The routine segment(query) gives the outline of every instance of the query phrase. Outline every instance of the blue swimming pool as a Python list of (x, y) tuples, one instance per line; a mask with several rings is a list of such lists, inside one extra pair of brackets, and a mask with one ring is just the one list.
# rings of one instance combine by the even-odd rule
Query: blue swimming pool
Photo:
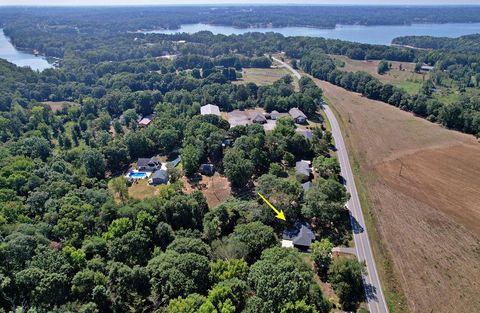
[(147, 173), (143, 172), (132, 172), (128, 174), (128, 177), (135, 179), (143, 179), (147, 177), (148, 176)]

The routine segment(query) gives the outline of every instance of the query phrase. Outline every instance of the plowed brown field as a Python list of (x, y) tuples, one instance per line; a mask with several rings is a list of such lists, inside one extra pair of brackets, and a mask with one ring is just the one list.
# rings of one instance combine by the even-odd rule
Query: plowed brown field
[(374, 217), (378, 239), (391, 260), (400, 286), (406, 296), (408, 311), (421, 313), (440, 312), (480, 312), (480, 144), (471, 136), (448, 130), (384, 103), (368, 99), (323, 81), (317, 81), (341, 122), (350, 154), (358, 168), (359, 179), (365, 189), (371, 213)]

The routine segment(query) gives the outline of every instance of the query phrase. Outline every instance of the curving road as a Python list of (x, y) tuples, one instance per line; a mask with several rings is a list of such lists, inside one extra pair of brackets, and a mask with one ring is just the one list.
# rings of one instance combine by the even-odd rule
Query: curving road
[[(370, 313), (388, 313), (388, 309), (381, 286), (365, 224), (364, 218), (355, 184), (353, 173), (350, 164), (347, 151), (337, 119), (331, 110), (328, 105), (324, 105), (324, 110), (331, 125), (331, 129), (337, 151), (338, 158), (341, 168), (341, 174), (344, 179), (345, 186), (351, 197), (346, 205), (350, 212), (351, 221), (355, 246), (355, 253), (358, 259), (366, 263), (366, 274), (363, 278)], [(272, 59), (291, 71), (296, 78), (301, 79), (301, 74), (286, 63), (277, 58), (272, 57)]]

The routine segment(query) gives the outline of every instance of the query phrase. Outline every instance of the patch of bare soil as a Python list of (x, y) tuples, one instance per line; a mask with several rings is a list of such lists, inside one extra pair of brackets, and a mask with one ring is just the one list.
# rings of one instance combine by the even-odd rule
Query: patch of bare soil
[(222, 203), (228, 199), (231, 195), (231, 189), (230, 184), (227, 178), (222, 176), (217, 172), (212, 176), (201, 175), (199, 180), (190, 180), (185, 177), (182, 177), (182, 181), (184, 184), (183, 192), (187, 193), (191, 193), (197, 190), (201, 191), (207, 200), (209, 208), (212, 208)]
[(348, 148), (359, 167), (360, 181), (366, 188), (370, 208), (377, 222), (377, 230), (382, 244), (391, 258), (402, 289), (406, 296), (409, 310), (413, 312), (480, 312), (480, 144), (471, 136), (446, 129), (384, 103), (368, 99), (323, 81), (317, 81), (324, 91), (325, 96), (340, 116)]
[(50, 107), (53, 112), (59, 111), (63, 109), (65, 107), (79, 106), (80, 104), (75, 102), (65, 101), (46, 101), (41, 103), (49, 107)]

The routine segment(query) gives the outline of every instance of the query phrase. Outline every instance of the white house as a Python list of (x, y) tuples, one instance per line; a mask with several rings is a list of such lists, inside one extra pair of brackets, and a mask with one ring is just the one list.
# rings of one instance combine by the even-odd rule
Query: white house
[(210, 104), (209, 104), (202, 106), (200, 110), (201, 114), (202, 115), (215, 115), (219, 117), (221, 117), (220, 111), (218, 106)]

